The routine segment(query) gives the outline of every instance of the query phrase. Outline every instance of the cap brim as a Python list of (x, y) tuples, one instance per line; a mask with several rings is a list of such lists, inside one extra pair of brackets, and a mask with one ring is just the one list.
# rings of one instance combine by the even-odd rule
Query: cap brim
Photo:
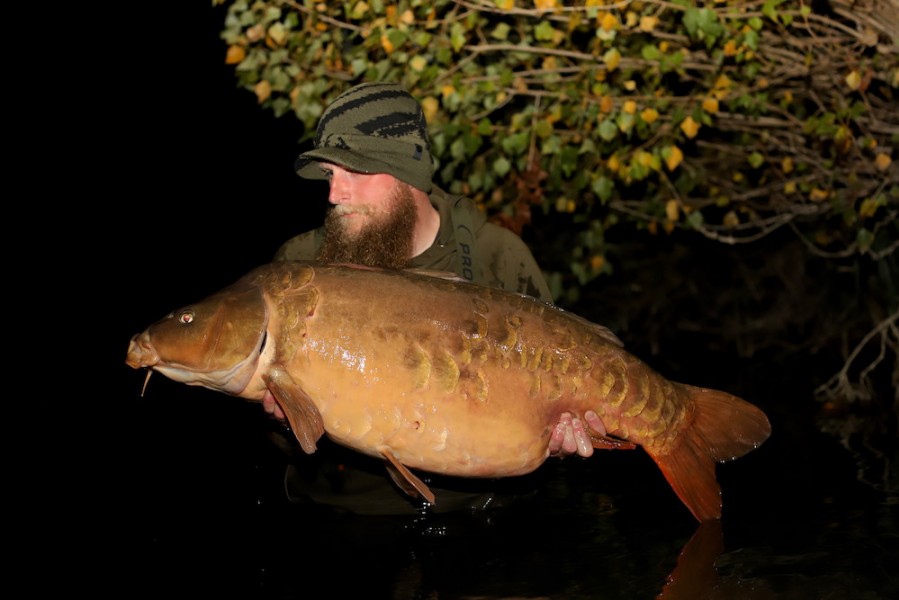
[(295, 162), (295, 171), (301, 177), (309, 179), (327, 179), (327, 173), (317, 164), (322, 162), (336, 164), (348, 170), (360, 173), (385, 173), (390, 171), (389, 165), (366, 156), (362, 156), (349, 149), (330, 147), (311, 150), (300, 155)]

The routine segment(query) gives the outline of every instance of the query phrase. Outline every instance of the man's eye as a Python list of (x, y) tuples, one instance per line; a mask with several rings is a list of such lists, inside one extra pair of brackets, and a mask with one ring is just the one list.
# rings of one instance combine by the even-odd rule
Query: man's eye
[(321, 169), (323, 178), (330, 181), (332, 179), (333, 173), (331, 170), (327, 169)]

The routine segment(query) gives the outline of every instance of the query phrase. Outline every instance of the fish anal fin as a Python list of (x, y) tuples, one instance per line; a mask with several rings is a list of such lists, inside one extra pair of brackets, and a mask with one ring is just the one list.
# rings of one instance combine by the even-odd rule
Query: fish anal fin
[(686, 421), (680, 433), (671, 445), (661, 448), (648, 445), (643, 447), (661, 469), (666, 479), (680, 499), (700, 522), (721, 518), (721, 490), (716, 478), (715, 469), (716, 463), (737, 458), (762, 444), (770, 434), (770, 424), (764, 413), (752, 404), (725, 392), (686, 385), (680, 385), (681, 390), (687, 397), (692, 406), (691, 418)]
[(388, 450), (382, 448), (381, 453), (387, 461), (387, 470), (394, 482), (408, 495), (414, 498), (422, 498), (431, 504), (435, 504), (435, 495), (425, 483), (411, 472), (406, 466), (399, 462), (393, 454)]
[(315, 452), (317, 448), (316, 443), (324, 433), (323, 419), (316, 405), (312, 402), (311, 398), (284, 373), (274, 371), (272, 375), (263, 376), (269, 390), (278, 402), (304, 452), (311, 454)]

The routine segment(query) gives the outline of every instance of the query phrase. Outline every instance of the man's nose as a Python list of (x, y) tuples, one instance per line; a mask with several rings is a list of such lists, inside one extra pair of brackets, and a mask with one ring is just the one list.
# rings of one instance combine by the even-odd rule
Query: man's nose
[(345, 203), (349, 198), (349, 187), (347, 179), (344, 174), (337, 171), (331, 173), (329, 181), (329, 191), (328, 198), (329, 202), (335, 205)]

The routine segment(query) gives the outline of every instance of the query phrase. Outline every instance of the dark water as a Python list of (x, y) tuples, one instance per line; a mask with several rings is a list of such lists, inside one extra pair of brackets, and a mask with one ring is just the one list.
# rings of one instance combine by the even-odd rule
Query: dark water
[[(403, 599), (492, 598), (773, 598), (822, 599), (899, 597), (899, 529), (896, 500), (857, 480), (857, 463), (835, 440), (816, 431), (795, 399), (766, 395), (762, 404), (773, 422), (773, 436), (759, 449), (738, 460), (718, 467), (724, 502), (723, 520), (700, 526), (676, 498), (651, 460), (641, 451), (599, 452), (590, 459), (551, 460), (519, 487), (533, 493), (494, 511), (383, 517), (338, 514), (330, 509), (288, 502), (281, 486), (285, 456), (269, 441), (273, 425), (255, 405), (200, 389), (183, 387), (156, 376), (145, 398), (135, 401), (142, 419), (134, 442), (142, 448), (138, 470), (142, 504), (126, 527), (139, 547), (138, 580), (149, 597), (165, 598), (190, 592), (198, 597), (289, 598), (357, 597)], [(133, 371), (134, 395), (138, 394), (141, 376)], [(757, 392), (766, 391), (771, 382), (755, 386)]]

